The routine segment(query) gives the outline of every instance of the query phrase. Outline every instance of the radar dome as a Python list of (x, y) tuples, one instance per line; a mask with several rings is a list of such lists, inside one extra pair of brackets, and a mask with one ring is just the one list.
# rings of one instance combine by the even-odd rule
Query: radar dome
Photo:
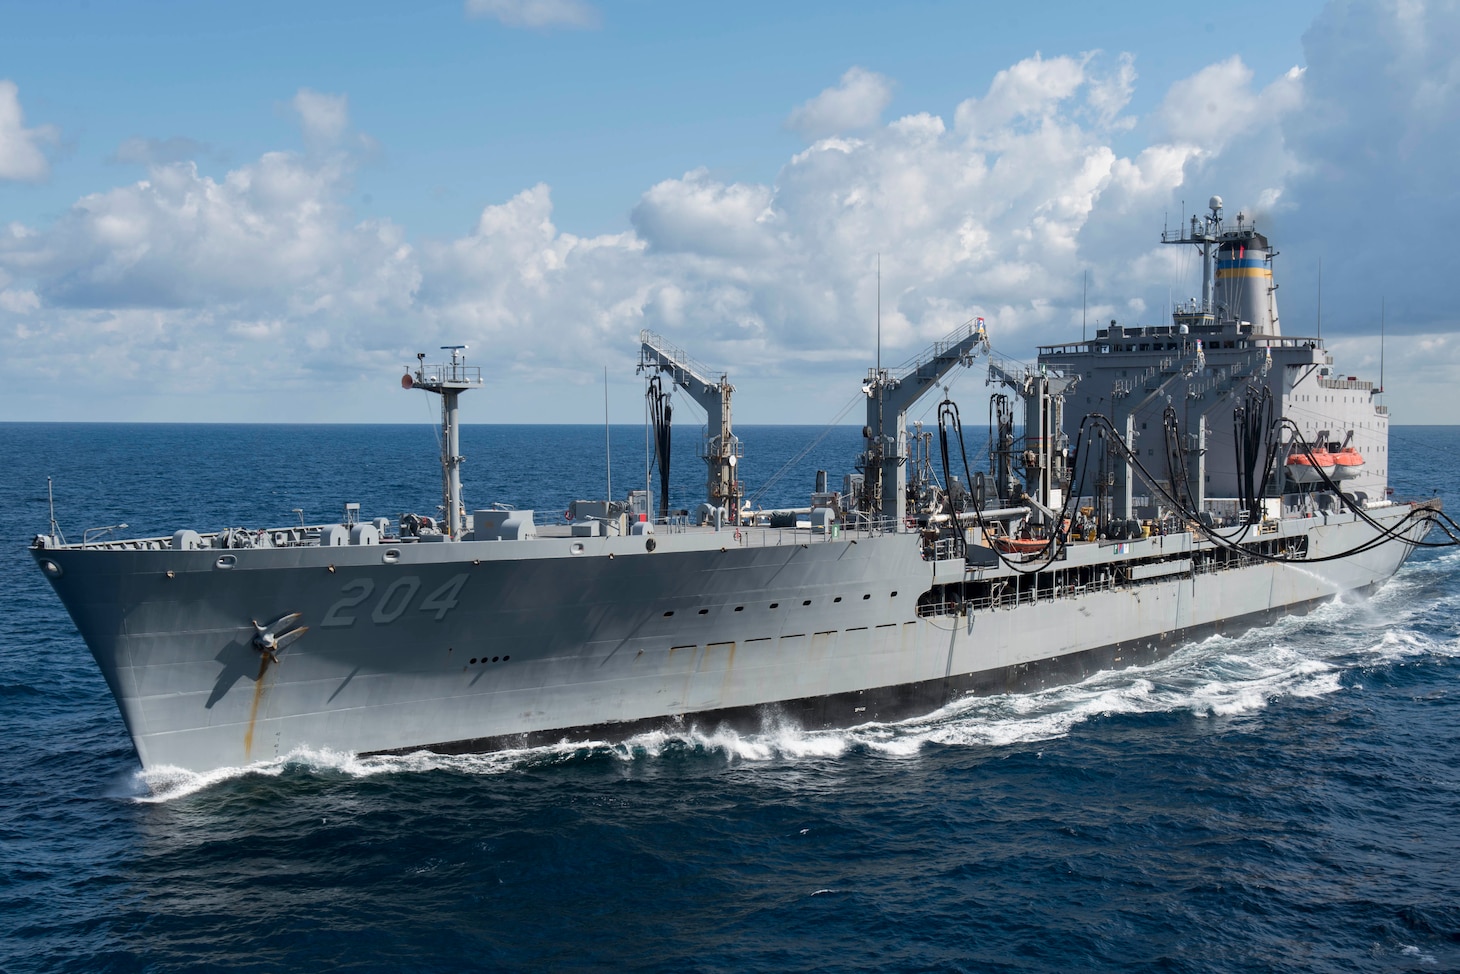
[(1223, 201), (1221, 197), (1214, 194), (1209, 201), (1209, 208), (1215, 211), (1223, 208)]

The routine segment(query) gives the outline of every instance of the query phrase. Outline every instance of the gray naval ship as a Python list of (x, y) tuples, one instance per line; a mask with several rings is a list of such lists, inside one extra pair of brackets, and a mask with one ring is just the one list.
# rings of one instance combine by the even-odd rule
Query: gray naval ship
[[(464, 752), (559, 741), (617, 740), (651, 728), (742, 727), (789, 719), (810, 730), (926, 714), (965, 695), (1036, 687), (1150, 660), (1201, 634), (1249, 626), (1387, 581), (1444, 515), (1435, 501), (1398, 502), (1387, 491), (1387, 414), (1374, 384), (1336, 372), (1321, 339), (1286, 336), (1279, 326), (1269, 240), (1241, 215), (1230, 226), (1217, 199), (1162, 241), (1197, 249), (1204, 269), (1201, 297), (1177, 308), (1169, 325), (1100, 327), (1091, 340), (1041, 347), (1034, 366), (994, 355), (981, 319), (972, 320), (903, 366), (867, 372), (865, 449), (834, 491), (823, 472), (802, 509), (751, 510), (736, 471), (743, 448), (731, 425), (731, 383), (654, 334), (641, 334), (641, 363), (654, 413), (661, 491), (574, 503), (567, 517), (540, 518), (531, 510), (461, 508), (458, 396), (483, 384), (459, 346), (440, 365), (418, 360), (401, 384), (441, 396), (442, 516), (365, 520), (349, 509), (344, 523), (67, 543), (54, 523), (30, 548), (101, 668), (145, 768), (215, 769), (281, 758), (298, 749), (350, 752)], [(706, 497), (694, 513), (669, 511), (667, 397), (679, 391), (705, 407)], [(971, 466), (956, 402), (943, 400), (937, 431), (908, 428), (908, 410), (958, 367), (988, 368), (990, 433)]]

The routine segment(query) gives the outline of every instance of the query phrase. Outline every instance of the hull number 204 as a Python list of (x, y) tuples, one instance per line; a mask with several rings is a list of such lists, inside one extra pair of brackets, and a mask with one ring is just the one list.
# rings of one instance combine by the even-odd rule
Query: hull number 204
[(401, 618), (414, 603), (418, 612), (431, 612), (438, 623), (457, 605), (459, 594), (468, 577), (465, 573), (454, 576), (416, 602), (416, 597), (421, 588), (421, 579), (415, 576), (399, 576), (377, 594), (373, 579), (363, 578), (347, 581), (342, 588), (342, 597), (330, 607), (320, 624), (324, 628), (336, 628), (352, 626), (362, 617), (375, 624), (389, 624)]

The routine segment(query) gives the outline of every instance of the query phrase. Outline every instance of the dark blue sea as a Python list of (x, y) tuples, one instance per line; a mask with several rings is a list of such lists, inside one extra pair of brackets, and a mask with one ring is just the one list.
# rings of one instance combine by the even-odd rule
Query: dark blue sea
[[(1100, 674), (1075, 687), (983, 699), (910, 722), (812, 734), (787, 725), (746, 736), (715, 732), (469, 757), (295, 757), (278, 764), (212, 775), (144, 777), (111, 699), (78, 634), (24, 548), (47, 525), (46, 476), (54, 477), (57, 520), (72, 542), (88, 528), (127, 523), (128, 536), (252, 526), (335, 519), (351, 501), (367, 516), (434, 511), (439, 495), (438, 446), (431, 426), (264, 426), (0, 424), (0, 586), (0, 970), (27, 971), (563, 971), (748, 972), (817, 971), (1439, 971), (1460, 966), (1460, 553), (1423, 549), (1371, 600), (1348, 599), (1240, 636), (1197, 641), (1157, 665)], [(604, 495), (603, 427), (467, 426), (462, 433), (468, 508), (502, 501), (556, 515), (574, 498)], [(1391, 475), (1398, 494), (1456, 496), (1460, 428), (1399, 428), (1391, 441)], [(835, 427), (761, 502), (803, 504), (820, 467), (838, 484), (859, 445), (859, 429)], [(823, 431), (806, 427), (746, 427), (742, 479), (754, 489)], [(645, 483), (643, 429), (614, 427), (614, 494)], [(689, 506), (703, 477), (693, 430), (676, 431), (675, 506)]]

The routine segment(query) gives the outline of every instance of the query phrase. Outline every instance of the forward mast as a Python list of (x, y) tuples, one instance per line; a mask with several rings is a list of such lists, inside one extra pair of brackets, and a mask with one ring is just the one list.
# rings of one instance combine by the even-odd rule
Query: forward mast
[(447, 537), (459, 540), (463, 529), (464, 511), (461, 496), (460, 468), (464, 458), (460, 452), (458, 399), (461, 392), (481, 387), (483, 383), (480, 368), (465, 365), (465, 353), (467, 345), (441, 346), (442, 350), (450, 353), (450, 361), (427, 366), (425, 362), (426, 353), (417, 353), (418, 366), (413, 374), (408, 368), (400, 383), (404, 389), (419, 389), (441, 395), (441, 448), (443, 523)]

